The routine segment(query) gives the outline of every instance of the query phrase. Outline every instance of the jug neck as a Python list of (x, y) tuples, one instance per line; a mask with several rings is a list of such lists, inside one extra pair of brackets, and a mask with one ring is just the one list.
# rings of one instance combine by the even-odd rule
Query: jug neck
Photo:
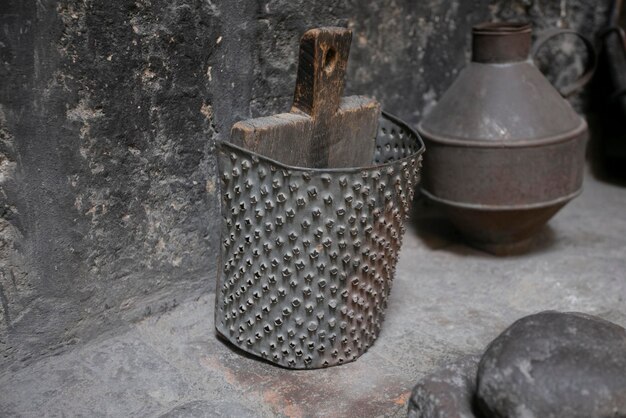
[(530, 24), (524, 23), (488, 22), (474, 26), (472, 32), (472, 61), (482, 63), (505, 63), (523, 61), (527, 60), (530, 54), (531, 42), (531, 28)]

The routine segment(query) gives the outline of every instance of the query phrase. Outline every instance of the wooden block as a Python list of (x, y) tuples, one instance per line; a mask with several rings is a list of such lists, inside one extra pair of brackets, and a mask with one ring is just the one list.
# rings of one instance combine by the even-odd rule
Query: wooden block
[(350, 96), (342, 99), (339, 109), (335, 117), (330, 144), (328, 167), (354, 167), (371, 165), (373, 161), (378, 127), (378, 122), (381, 112), (381, 105), (373, 99), (362, 96)]
[(307, 166), (309, 150), (302, 146), (296, 146), (299, 138), (311, 138), (313, 125), (310, 118), (304, 114), (284, 113), (273, 116), (251, 119), (236, 123), (231, 130), (231, 140), (234, 144), (242, 146), (252, 151), (290, 165), (299, 166)]
[(231, 142), (289, 165), (316, 168), (356, 167), (370, 165), (373, 161), (380, 106), (375, 100), (360, 96), (342, 97), (347, 63), (352, 35), (350, 29), (330, 27), (309, 30), (303, 36), (300, 45), (299, 64), (293, 105), (290, 113), (281, 114), (239, 122), (234, 125), (231, 132)]

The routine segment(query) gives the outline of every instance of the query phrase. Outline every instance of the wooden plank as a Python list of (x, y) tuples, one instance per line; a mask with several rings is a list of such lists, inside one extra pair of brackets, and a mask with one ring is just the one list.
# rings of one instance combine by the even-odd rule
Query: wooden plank
[(274, 116), (252, 119), (236, 123), (233, 127), (231, 133), (231, 140), (234, 144), (242, 146), (252, 151), (290, 165), (306, 167), (310, 158), (308, 149), (297, 145), (297, 138), (311, 138), (313, 125), (311, 118), (305, 114), (283, 113)]
[(381, 111), (381, 106), (376, 100), (362, 96), (352, 96), (343, 98), (335, 118), (330, 145), (328, 167), (355, 167), (371, 165), (373, 161), (375, 150), (375, 145), (378, 128), (378, 122)]

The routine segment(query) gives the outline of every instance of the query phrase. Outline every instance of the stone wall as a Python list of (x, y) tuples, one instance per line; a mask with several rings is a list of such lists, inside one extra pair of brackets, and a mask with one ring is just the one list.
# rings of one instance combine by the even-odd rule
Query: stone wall
[[(324, 25), (346, 25), (354, 30), (347, 94), (374, 95), (387, 109), (414, 124), (432, 107), (469, 57), (469, 37), (472, 24), (491, 18), (530, 18), (538, 27), (569, 26), (593, 35), (603, 23), (608, 2), (556, 1), (363, 0), (135, 0), (2, 0), (0, 8), (0, 367), (20, 367), (43, 355), (54, 354), (116, 330), (129, 322), (173, 308), (183, 301), (213, 291), (218, 240), (214, 146), (216, 139), (227, 139), (231, 124), (239, 120), (288, 110), (294, 85), (299, 36), (308, 28)], [(582, 59), (559, 58), (554, 80), (562, 84), (583, 66)], [(572, 49), (572, 44), (562, 43), (555, 48)]]

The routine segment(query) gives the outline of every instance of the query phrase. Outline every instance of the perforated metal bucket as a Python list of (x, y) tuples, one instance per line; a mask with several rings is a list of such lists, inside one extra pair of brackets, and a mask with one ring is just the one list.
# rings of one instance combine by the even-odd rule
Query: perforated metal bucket
[(326, 367), (355, 360), (371, 346), (379, 335), (404, 231), (403, 221), (409, 215), (415, 188), (418, 182), (424, 145), (416, 132), (394, 117), (383, 112), (379, 125), (375, 158), (372, 166), (341, 169), (315, 169), (291, 167), (225, 142), (220, 143), (218, 158), (221, 177), (222, 242), (216, 296), (215, 323), (218, 332), (240, 349), (282, 366), (297, 369)]

